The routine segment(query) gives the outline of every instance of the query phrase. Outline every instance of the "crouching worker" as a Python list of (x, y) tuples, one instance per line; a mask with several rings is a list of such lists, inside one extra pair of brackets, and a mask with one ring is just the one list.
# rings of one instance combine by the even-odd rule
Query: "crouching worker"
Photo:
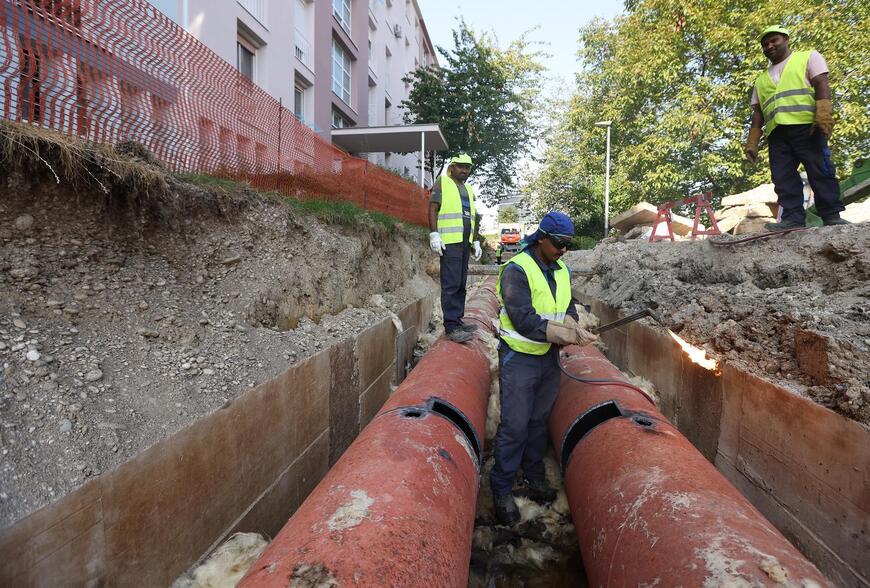
[(537, 502), (551, 502), (557, 494), (546, 482), (543, 459), (548, 443), (548, 420), (560, 385), (559, 350), (561, 346), (574, 344), (585, 345), (597, 338), (577, 323), (578, 313), (571, 299), (570, 271), (560, 258), (566, 251), (574, 232), (573, 223), (564, 213), (550, 212), (543, 218), (538, 229), (525, 239), (526, 247), (500, 268), (496, 291), (500, 304), (500, 343), (499, 350), (501, 417), (494, 448), (495, 461), (490, 479), (498, 519), (502, 524), (513, 525), (519, 521), (520, 515), (512, 491), (517, 472), (521, 466), (530, 497)]

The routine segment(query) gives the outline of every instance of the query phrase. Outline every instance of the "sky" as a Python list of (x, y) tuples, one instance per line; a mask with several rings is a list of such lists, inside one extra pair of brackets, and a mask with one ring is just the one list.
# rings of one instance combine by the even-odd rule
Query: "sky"
[(530, 40), (548, 43), (540, 48), (551, 55), (546, 62), (552, 82), (548, 86), (548, 91), (567, 90), (573, 86), (574, 74), (578, 68), (576, 55), (579, 28), (595, 17), (610, 19), (623, 11), (622, 0), (536, 0), (532, 1), (508, 0), (469, 0), (462, 2), (455, 0), (417, 0), (434, 46), (453, 48), (452, 31), (457, 25), (457, 16), (461, 15), (474, 30), (491, 32), (496, 35), (500, 46), (505, 47), (524, 32), (536, 26), (540, 27), (530, 35)]
[[(530, 36), (530, 40), (546, 43), (539, 48), (550, 55), (545, 62), (548, 79), (544, 89), (545, 96), (567, 98), (574, 87), (574, 75), (578, 69), (577, 53), (579, 29), (595, 17), (610, 19), (623, 11), (623, 0), (525, 0), (469, 0), (462, 2), (455, 0), (417, 0), (433, 45), (453, 49), (452, 31), (457, 27), (457, 16), (462, 15), (467, 23), (477, 32), (487, 31), (495, 34), (500, 47), (505, 47), (527, 30), (538, 27)], [(516, 169), (517, 173), (524, 173), (532, 164), (528, 161), (520, 161)], [(495, 215), (495, 208), (480, 204), (481, 211), (486, 215)]]

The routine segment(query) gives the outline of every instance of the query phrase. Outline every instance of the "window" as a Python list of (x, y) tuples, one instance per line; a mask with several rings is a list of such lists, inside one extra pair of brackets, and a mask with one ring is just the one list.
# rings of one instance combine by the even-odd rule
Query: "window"
[(255, 78), (255, 66), (256, 48), (239, 36), (237, 43), (237, 68), (239, 72), (253, 82)]
[(304, 106), (305, 90), (296, 85), (294, 88), (294, 114), (299, 121), (304, 122), (305, 120), (305, 110)]
[(350, 126), (347, 121), (337, 110), (333, 109), (332, 112), (332, 128), (337, 129), (344, 128)]
[(351, 99), (351, 59), (345, 50), (333, 38), (333, 65), (332, 88), (334, 93), (342, 99), (346, 104), (350, 105)]
[(351, 16), (350, 5), (350, 0), (333, 0), (333, 14), (336, 19), (344, 30), (349, 33), (350, 31)]

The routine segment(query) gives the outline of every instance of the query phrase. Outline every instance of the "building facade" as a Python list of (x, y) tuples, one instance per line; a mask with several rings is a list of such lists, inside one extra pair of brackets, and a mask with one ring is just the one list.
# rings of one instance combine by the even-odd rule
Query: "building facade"
[[(287, 107), (300, 119), (329, 141), (331, 129), (359, 126), (389, 126), (404, 124), (400, 103), (409, 95), (410, 87), (401, 80), (418, 66), (437, 66), (437, 60), (417, 0), (147, 0), (153, 5)], [(413, 180), (420, 173), (420, 155), (368, 153), (370, 160)]]

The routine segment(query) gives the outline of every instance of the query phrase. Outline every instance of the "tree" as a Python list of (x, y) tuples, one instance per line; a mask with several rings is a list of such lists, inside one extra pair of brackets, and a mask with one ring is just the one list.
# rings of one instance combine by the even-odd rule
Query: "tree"
[(830, 145), (840, 176), (848, 175), (855, 157), (870, 155), (867, 130), (870, 126), (870, 65), (863, 40), (870, 37), (870, 4), (863, 0), (772, 0), (767, 3), (734, 0), (724, 3), (701, 0), (628, 0), (625, 14), (611, 22), (598, 20), (581, 29), (579, 55), (582, 66), (573, 98), (555, 110), (547, 144), (544, 166), (525, 188), (542, 200), (558, 201), (585, 220), (600, 215), (603, 208), (604, 134), (593, 122), (612, 119), (611, 213), (618, 213), (643, 199), (655, 203), (709, 190), (718, 198), (771, 180), (765, 156), (757, 167), (744, 163), (742, 151), (750, 116), (749, 98), (754, 78), (767, 67), (756, 34), (774, 22), (791, 28), (793, 49), (815, 48), (824, 55), (830, 67), (837, 125)]
[(467, 152), (475, 162), (472, 179), (482, 187), (480, 198), (490, 204), (515, 190), (514, 164), (518, 156), (535, 140), (536, 128), (533, 119), (540, 102), (539, 93), (543, 69), (540, 60), (542, 53), (533, 50), (524, 35), (504, 49), (499, 48), (492, 37), (486, 34), (478, 35), (461, 19), (458, 29), (453, 31), (454, 49), (436, 48), (444, 61), (443, 68), (418, 68), (402, 80), (413, 85), (409, 97), (402, 102), (405, 123), (439, 123), (452, 153), (438, 153), (429, 160), (430, 169), (440, 168), (451, 154)]
[(517, 209), (513, 206), (506, 206), (499, 209), (498, 214), (498, 222), (501, 224), (517, 223), (519, 218), (519, 214)]

